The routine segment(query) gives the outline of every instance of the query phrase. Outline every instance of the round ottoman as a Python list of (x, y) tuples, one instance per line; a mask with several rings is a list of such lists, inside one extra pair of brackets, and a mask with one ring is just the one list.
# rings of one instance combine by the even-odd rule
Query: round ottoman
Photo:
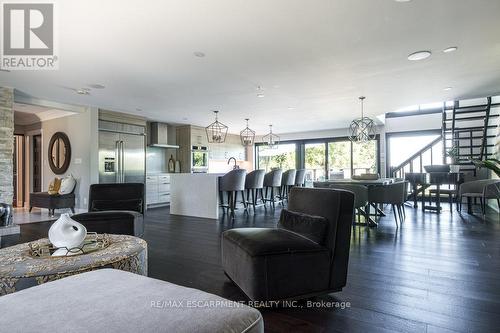
[[(86, 254), (73, 256), (40, 258), (35, 258), (30, 255), (28, 243), (21, 244), (0, 250), (0, 296), (40, 284), (72, 275), (103, 268), (113, 268), (147, 276), (147, 243), (139, 238), (126, 235), (109, 235), (110, 244), (107, 248)], [(41, 239), (35, 242), (47, 242), (47, 239)]]

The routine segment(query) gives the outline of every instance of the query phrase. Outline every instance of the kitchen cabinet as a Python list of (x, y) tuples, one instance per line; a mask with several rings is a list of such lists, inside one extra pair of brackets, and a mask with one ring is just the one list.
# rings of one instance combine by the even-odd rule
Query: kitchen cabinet
[(171, 196), (170, 191), (170, 174), (164, 173), (160, 174), (146, 175), (146, 205), (149, 206), (166, 205), (170, 204), (170, 200)]

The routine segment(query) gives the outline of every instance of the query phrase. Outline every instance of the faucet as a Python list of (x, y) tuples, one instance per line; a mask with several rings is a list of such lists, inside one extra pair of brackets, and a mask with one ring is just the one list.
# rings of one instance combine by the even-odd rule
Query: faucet
[(239, 165), (238, 167), (236, 159), (235, 157), (230, 157), (228, 160), (227, 164), (229, 165), (232, 159), (233, 161), (234, 159), (234, 163), (233, 170), (239, 169)]

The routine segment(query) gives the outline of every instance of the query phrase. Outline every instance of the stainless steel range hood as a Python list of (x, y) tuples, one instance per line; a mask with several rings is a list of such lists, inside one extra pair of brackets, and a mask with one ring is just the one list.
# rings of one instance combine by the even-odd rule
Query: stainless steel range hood
[(179, 147), (178, 145), (170, 144), (168, 141), (168, 124), (156, 122), (150, 123), (150, 127), (149, 136), (150, 134), (149, 146), (154, 147), (169, 148), (174, 149), (178, 149)]

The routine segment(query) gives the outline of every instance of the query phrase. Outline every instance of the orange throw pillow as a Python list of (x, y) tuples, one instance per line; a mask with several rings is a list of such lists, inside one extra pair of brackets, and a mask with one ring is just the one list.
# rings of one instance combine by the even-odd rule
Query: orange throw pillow
[(51, 195), (53, 195), (58, 194), (61, 184), (61, 179), (56, 177), (49, 183), (48, 193)]

